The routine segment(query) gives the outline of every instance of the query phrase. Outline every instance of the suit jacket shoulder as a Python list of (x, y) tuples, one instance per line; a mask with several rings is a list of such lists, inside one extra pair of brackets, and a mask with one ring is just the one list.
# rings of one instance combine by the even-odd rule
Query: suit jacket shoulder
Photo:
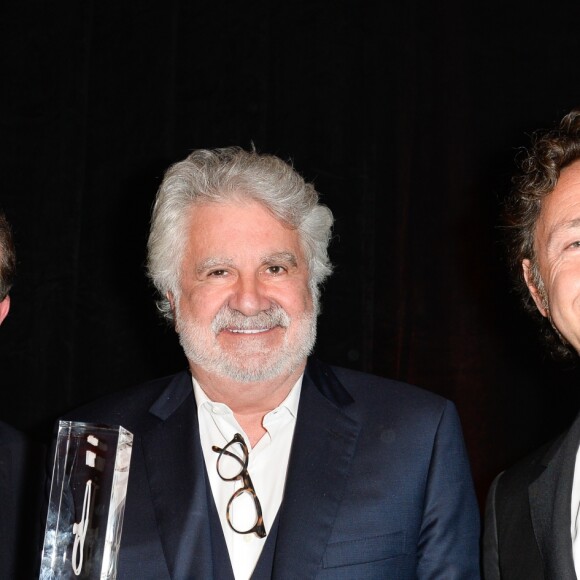
[(191, 376), (187, 370), (176, 374), (152, 380), (145, 383), (106, 395), (73, 410), (66, 414), (62, 419), (88, 422), (103, 423), (122, 426), (135, 434), (151, 426), (151, 417), (149, 412), (155, 405), (159, 406), (161, 394), (164, 394), (164, 403), (178, 406), (192, 391)]
[[(295, 438), (296, 448), (307, 450), (298, 466), (298, 454), (290, 466), (285, 501), (291, 500), (294, 513), (300, 499), (310, 495), (307, 505), (316, 505), (321, 512), (328, 502), (328, 490), (342, 494), (328, 537), (320, 578), (444, 578), (448, 579), (479, 578), (479, 516), (459, 419), (453, 404), (442, 397), (404, 383), (342, 368), (330, 367), (312, 359), (308, 365), (300, 404), (311, 402), (299, 409)], [(333, 426), (329, 433), (317, 432), (318, 411), (328, 408), (329, 401), (335, 407), (326, 423)], [(304, 526), (294, 532), (297, 539), (301, 530), (321, 524), (306, 508), (298, 515)], [(311, 490), (312, 482), (330, 470), (334, 470), (316, 496)], [(294, 486), (294, 474), (302, 474), (305, 484)], [(314, 444), (320, 448), (315, 460), (308, 455)], [(302, 548), (300, 566), (307, 559)], [(315, 399), (313, 393), (323, 394), (325, 402), (319, 396)], [(373, 565), (364, 559), (374, 557)], [(292, 566), (285, 561), (287, 571)], [(328, 463), (321, 461), (328, 456)]]
[(441, 412), (449, 401), (437, 394), (407, 383), (341, 367), (328, 366), (349, 393), (358, 400), (365, 401), (371, 403), (396, 399), (398, 410), (425, 412)]
[(111, 425), (121, 425), (134, 434), (119, 561), (118, 578), (122, 580), (155, 580), (184, 579), (195, 570), (195, 578), (213, 578), (209, 537), (210, 531), (203, 461), (197, 432), (197, 411), (194, 400), (191, 376), (187, 370), (177, 374), (152, 381), (102, 397), (67, 414), (63, 419)]
[(361, 423), (367, 426), (388, 424), (392, 430), (400, 430), (405, 433), (405, 437), (423, 437), (428, 438), (434, 435), (442, 418), (445, 413), (456, 414), (455, 406), (452, 402), (436, 394), (406, 383), (340, 367), (329, 367), (352, 398), (355, 403), (348, 409)]
[(561, 444), (565, 434), (561, 434), (559, 437), (543, 445), (526, 456), (509, 468), (497, 476), (496, 491), (495, 490), (496, 504), (499, 507), (504, 508), (508, 507), (510, 501), (515, 497), (523, 494), (527, 496), (528, 487), (530, 483), (540, 475)]
[(484, 573), (486, 580), (495, 580), (501, 578), (507, 580), (532, 580), (536, 579), (574, 577), (571, 549), (570, 523), (571, 519), (570, 500), (576, 453), (580, 439), (580, 415), (570, 429), (552, 441), (542, 446), (496, 477), (489, 491), (486, 505), (484, 537)]

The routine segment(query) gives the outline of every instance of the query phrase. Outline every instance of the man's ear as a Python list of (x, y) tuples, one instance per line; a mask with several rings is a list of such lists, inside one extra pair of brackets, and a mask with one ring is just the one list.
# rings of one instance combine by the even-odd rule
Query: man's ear
[(529, 291), (539, 311), (544, 317), (548, 317), (549, 314), (547, 308), (544, 297), (538, 288), (533, 282), (532, 267), (531, 263), (529, 259), (524, 259), (522, 262), (522, 266), (524, 278)]
[(0, 300), (0, 324), (1, 324), (8, 314), (10, 307), (10, 296), (6, 296), (1, 302)]

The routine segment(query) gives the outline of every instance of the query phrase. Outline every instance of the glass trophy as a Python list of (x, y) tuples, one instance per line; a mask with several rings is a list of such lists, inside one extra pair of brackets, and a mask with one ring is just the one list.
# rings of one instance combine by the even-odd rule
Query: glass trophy
[(133, 435), (122, 427), (65, 421), (60, 421), (58, 431), (40, 573), (40, 580), (80, 579), (87, 580), (115, 580), (128, 481)]

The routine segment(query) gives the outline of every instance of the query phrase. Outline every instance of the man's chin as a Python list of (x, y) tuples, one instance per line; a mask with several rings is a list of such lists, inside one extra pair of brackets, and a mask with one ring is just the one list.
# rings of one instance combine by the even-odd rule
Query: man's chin
[(246, 383), (259, 382), (275, 379), (287, 374), (291, 374), (298, 366), (295, 362), (287, 359), (282, 359), (274, 360), (270, 357), (264, 356), (262, 352), (259, 356), (246, 356), (242, 361), (238, 360), (234, 361), (233, 360), (223, 361), (214, 369), (216, 373), (233, 380)]

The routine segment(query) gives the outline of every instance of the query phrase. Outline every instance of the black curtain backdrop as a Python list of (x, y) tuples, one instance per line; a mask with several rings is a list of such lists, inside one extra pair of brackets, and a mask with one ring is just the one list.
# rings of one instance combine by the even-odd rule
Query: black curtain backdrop
[(411, 0), (400, 3), (335, 0), (212, 2), (169, 0), (59, 0), (55, 2), (5, 0), (0, 9), (0, 203), (14, 226), (18, 255), (18, 277), (12, 293), (12, 311), (0, 330), (0, 418), (39, 438), (47, 438), (58, 414), (103, 394), (181, 369), (186, 364), (174, 334), (156, 315), (152, 289), (143, 275), (150, 206), (165, 169), (195, 148), (240, 145), (288, 158), (307, 179), (313, 180), (337, 218), (331, 253), (337, 271), (324, 290), (317, 354), (328, 362), (412, 382), (454, 400), (460, 411), (480, 500), (496, 473), (565, 427), (579, 408), (578, 371), (556, 366), (545, 356), (533, 322), (522, 314), (503, 263), (498, 213), (514, 167), (513, 157), (533, 129), (550, 127), (580, 101), (578, 3), (480, 2)]

